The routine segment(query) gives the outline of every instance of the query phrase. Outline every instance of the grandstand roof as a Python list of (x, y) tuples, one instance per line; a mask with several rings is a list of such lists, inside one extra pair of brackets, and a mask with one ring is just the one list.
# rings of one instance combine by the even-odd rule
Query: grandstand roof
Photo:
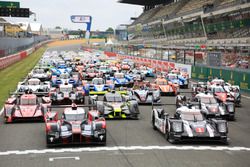
[(119, 0), (120, 3), (124, 3), (136, 5), (139, 5), (148, 6), (146, 5), (150, 6), (162, 4), (173, 2), (173, 0)]

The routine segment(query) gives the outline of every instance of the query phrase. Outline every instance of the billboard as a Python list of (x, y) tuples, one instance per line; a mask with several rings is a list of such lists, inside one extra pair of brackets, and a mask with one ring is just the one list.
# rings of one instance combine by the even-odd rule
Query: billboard
[(74, 23), (91, 23), (92, 17), (88, 15), (72, 15), (71, 17), (71, 21)]
[(85, 36), (86, 39), (89, 39), (90, 35), (91, 24), (92, 22), (92, 17), (88, 15), (73, 15), (70, 17), (72, 22), (75, 23), (83, 23), (87, 24), (87, 26)]

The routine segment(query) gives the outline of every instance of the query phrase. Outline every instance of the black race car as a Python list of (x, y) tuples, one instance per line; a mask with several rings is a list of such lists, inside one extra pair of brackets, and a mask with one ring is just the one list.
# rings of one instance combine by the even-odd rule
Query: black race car
[(199, 109), (194, 105), (189, 105), (187, 106), (182, 106), (177, 109), (174, 117), (170, 117), (168, 113), (162, 108), (153, 108), (152, 113), (152, 123), (153, 129), (158, 130), (164, 134), (167, 140), (171, 143), (186, 141), (219, 141), (225, 143), (227, 143), (228, 126), (226, 121), (224, 120), (211, 119), (209, 120), (205, 119)]

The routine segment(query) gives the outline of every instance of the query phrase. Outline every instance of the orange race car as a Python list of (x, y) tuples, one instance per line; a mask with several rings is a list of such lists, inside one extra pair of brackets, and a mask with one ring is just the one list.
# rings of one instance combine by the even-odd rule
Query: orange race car
[(154, 81), (155, 82), (151, 84), (151, 87), (156, 89), (160, 90), (162, 96), (163, 95), (177, 95), (179, 90), (179, 86), (176, 84), (169, 83), (164, 77), (159, 77)]

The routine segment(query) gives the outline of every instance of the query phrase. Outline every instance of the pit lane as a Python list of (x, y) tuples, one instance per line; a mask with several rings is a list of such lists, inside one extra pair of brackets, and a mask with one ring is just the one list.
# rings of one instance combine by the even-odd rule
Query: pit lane
[[(73, 147), (71, 152), (64, 151), (40, 153), (34, 153), (38, 150), (46, 150), (45, 137), (45, 128), (44, 123), (24, 123), (4, 124), (2, 117), (0, 120), (0, 152), (4, 152), (13, 151), (13, 154), (4, 155), (0, 153), (0, 166), (74, 166), (78, 165), (95, 166), (151, 166), (227, 166), (249, 166), (250, 162), (249, 158), (250, 151), (238, 150), (239, 149), (231, 150), (211, 150), (208, 148), (213, 148), (217, 146), (221, 147), (243, 147), (250, 148), (250, 115), (249, 110), (250, 106), (249, 99), (242, 97), (242, 107), (236, 109), (236, 121), (229, 122), (229, 146), (226, 146), (219, 143), (189, 143), (174, 145), (169, 144), (158, 131), (154, 131), (151, 125), (151, 106), (140, 106), (140, 120), (107, 120), (107, 127), (108, 131), (107, 138), (107, 148), (123, 146), (127, 148), (135, 146), (139, 146), (147, 148), (149, 146), (162, 146), (173, 147), (173, 149), (146, 149), (122, 150), (122, 149), (107, 151), (103, 150), (91, 151), (73, 151), (79, 147)], [(66, 47), (57, 47), (56, 50), (79, 50), (80, 46), (73, 45)], [(79, 157), (79, 160), (69, 159), (64, 159), (49, 161), (50, 157)], [(167, 103), (174, 103), (175, 97), (166, 97), (162, 97), (162, 102)], [(171, 116), (175, 110), (175, 105), (170, 105), (165, 108)], [(29, 154), (18, 154), (16, 151), (35, 150)], [(204, 146), (204, 150), (198, 150), (192, 149), (193, 148)], [(182, 150), (175, 149), (182, 147), (191, 149)], [(183, 91), (189, 92), (189, 89)], [(70, 147), (65, 148), (70, 150)], [(55, 148), (60, 150), (61, 148)]]

